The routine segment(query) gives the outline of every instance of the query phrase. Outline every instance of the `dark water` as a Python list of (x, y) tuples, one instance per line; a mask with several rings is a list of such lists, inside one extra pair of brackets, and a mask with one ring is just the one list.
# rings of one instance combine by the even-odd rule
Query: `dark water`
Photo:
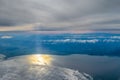
[(98, 56), (82, 55), (70, 55), (68, 56), (54, 56), (54, 59), (53, 64), (58, 66), (70, 68), (77, 70), (81, 71), (79, 72), (84, 72), (90, 74), (94, 79), (95, 80), (119, 80), (120, 78), (120, 58), (118, 57), (112, 57), (102, 56)]

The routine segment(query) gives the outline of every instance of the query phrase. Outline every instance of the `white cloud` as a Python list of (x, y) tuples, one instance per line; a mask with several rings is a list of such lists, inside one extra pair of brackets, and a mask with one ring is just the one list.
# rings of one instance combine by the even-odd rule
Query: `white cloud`
[(104, 39), (103, 42), (120, 42), (120, 40), (108, 39)]
[[(104, 42), (120, 42), (120, 36), (107, 36), (109, 37), (101, 36), (95, 36), (83, 35), (85, 36), (77, 35), (70, 35), (72, 36), (63, 37), (63, 39), (56, 39), (44, 40), (42, 41), (46, 43), (47, 42), (52, 44), (59, 43), (91, 43)], [(85, 38), (85, 39), (84, 40), (84, 38)]]
[(120, 39), (120, 36), (113, 36), (110, 38), (115, 39)]
[(68, 42), (73, 43), (95, 43), (99, 41), (98, 39), (85, 40), (75, 39), (62, 39), (60, 40), (43, 40), (43, 42), (47, 42), (56, 43), (70, 43)]
[(6, 36), (1, 36), (0, 38), (3, 39), (9, 39), (13, 38), (13, 36), (5, 35)]

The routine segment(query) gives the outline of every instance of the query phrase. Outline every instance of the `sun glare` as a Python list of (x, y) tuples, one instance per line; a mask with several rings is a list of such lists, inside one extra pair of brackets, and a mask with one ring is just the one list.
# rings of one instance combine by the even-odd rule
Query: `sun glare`
[(43, 55), (38, 54), (30, 56), (29, 55), (28, 59), (30, 63), (38, 65), (50, 65), (51, 63), (52, 57), (49, 55)]

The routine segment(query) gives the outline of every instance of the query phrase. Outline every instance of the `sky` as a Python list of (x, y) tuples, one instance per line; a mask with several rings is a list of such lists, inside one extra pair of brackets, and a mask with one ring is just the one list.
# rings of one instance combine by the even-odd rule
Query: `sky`
[(120, 30), (120, 0), (0, 0), (0, 31), (70, 31), (89, 30)]

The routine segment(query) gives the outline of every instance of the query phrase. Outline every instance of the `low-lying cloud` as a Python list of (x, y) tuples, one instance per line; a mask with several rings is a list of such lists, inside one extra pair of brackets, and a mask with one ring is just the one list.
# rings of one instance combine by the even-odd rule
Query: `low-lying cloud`
[(12, 36), (4, 35), (6, 36), (1, 36), (0, 38), (3, 39), (10, 39), (14, 37)]

